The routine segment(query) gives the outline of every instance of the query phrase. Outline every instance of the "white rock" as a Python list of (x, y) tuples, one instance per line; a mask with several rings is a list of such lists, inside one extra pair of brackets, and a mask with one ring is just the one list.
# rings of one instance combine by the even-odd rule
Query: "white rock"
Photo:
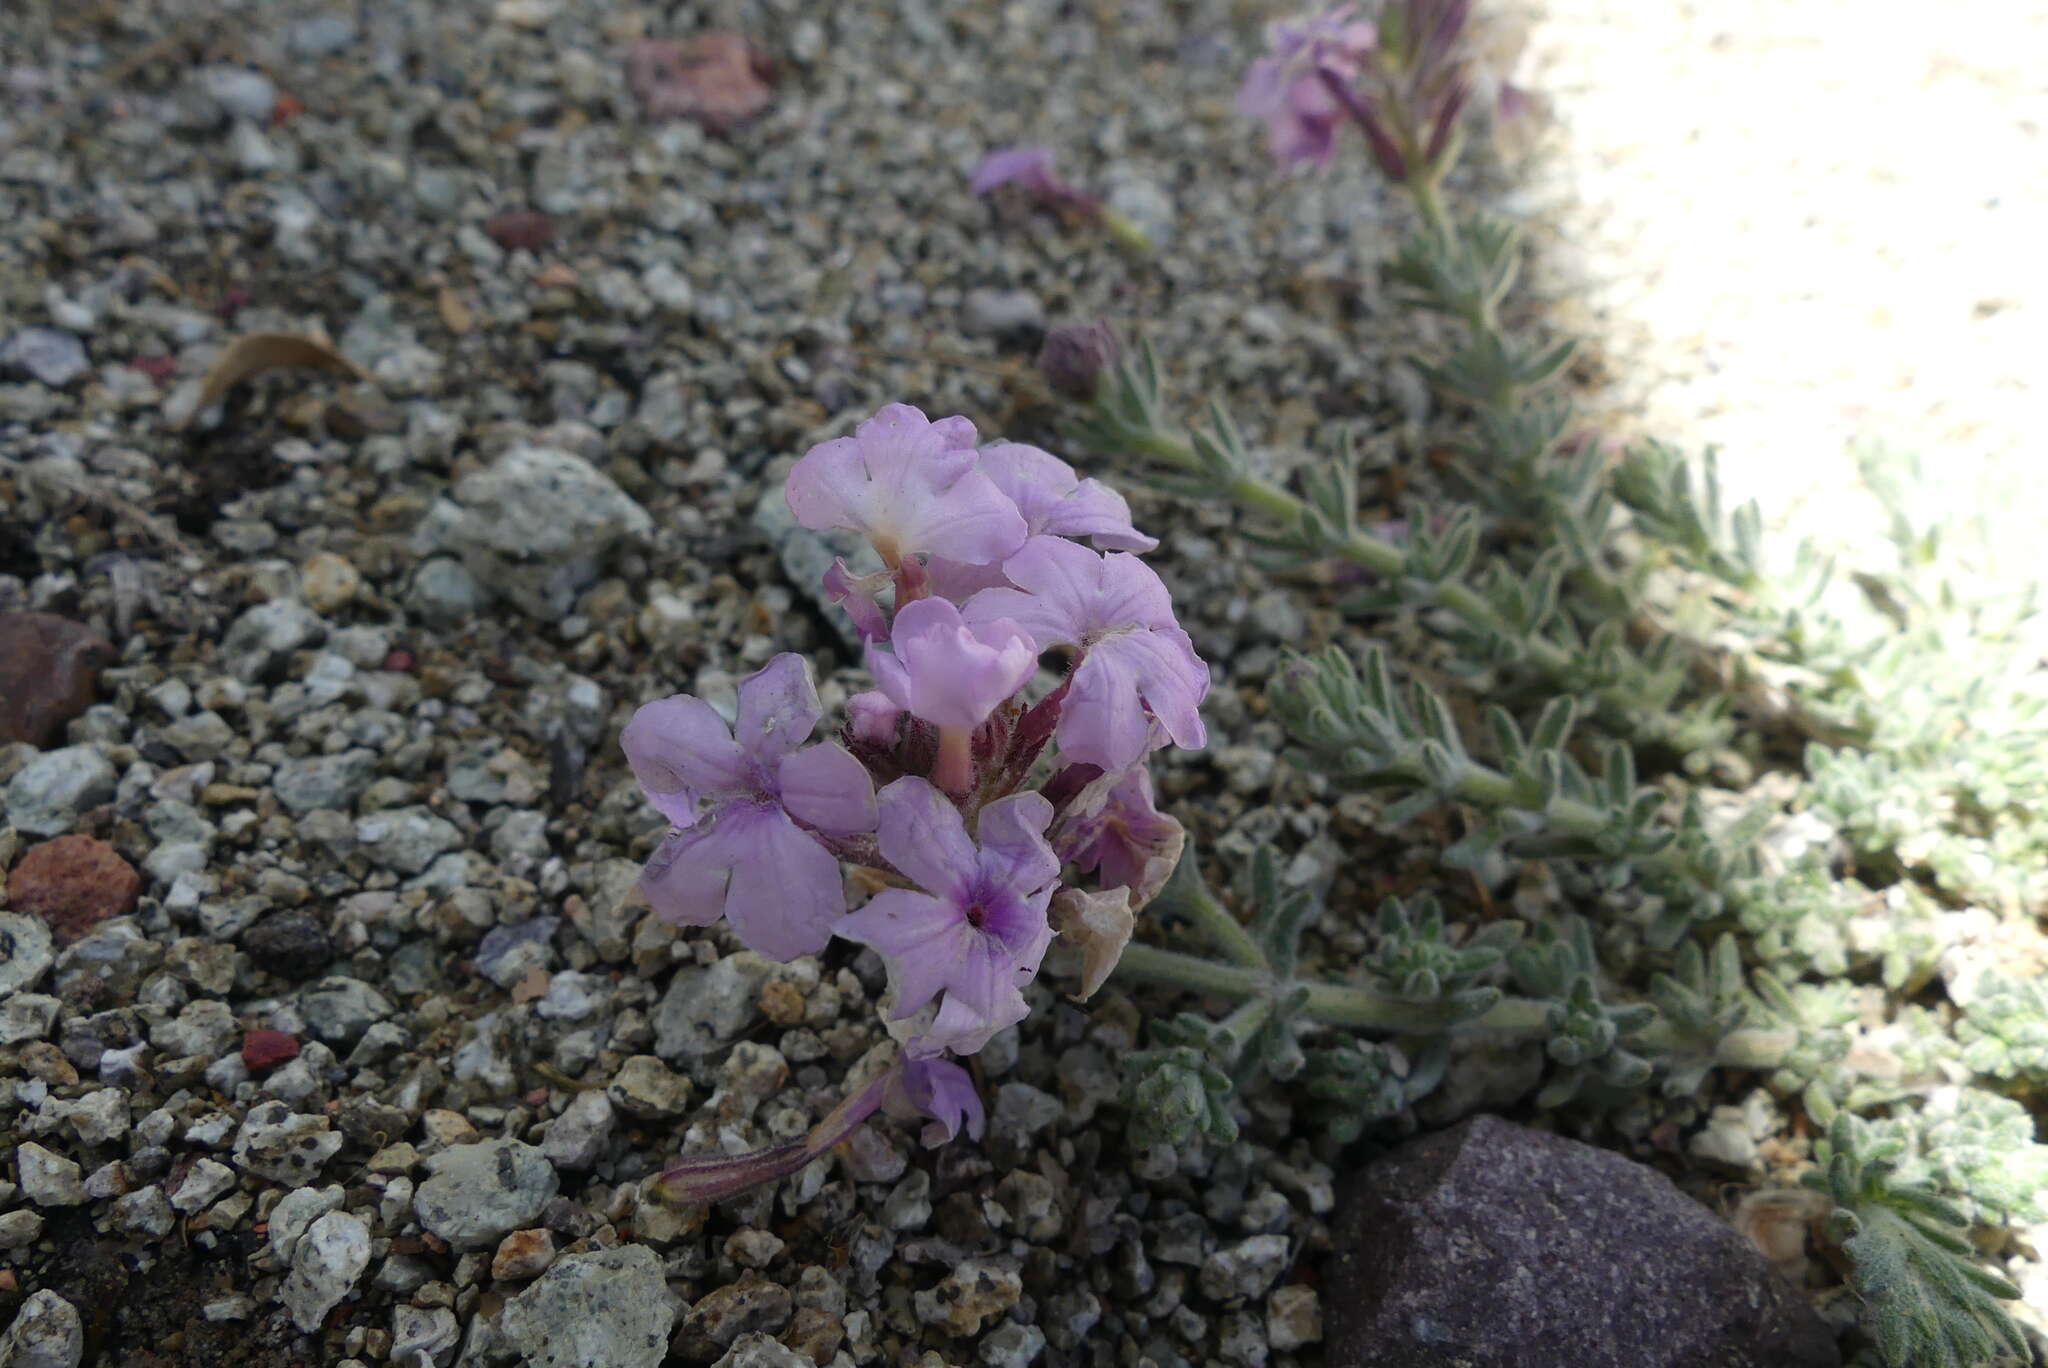
[(17, 1147), (17, 1161), (23, 1194), (35, 1207), (78, 1206), (87, 1200), (78, 1164), (32, 1142), (24, 1142)]
[(338, 1185), (324, 1188), (302, 1187), (287, 1193), (272, 1210), (268, 1220), (268, 1232), (271, 1251), (281, 1264), (289, 1265), (293, 1260), (299, 1240), (314, 1221), (340, 1208), (345, 1198), (344, 1190)]
[(8, 1368), (78, 1368), (83, 1358), (84, 1341), (82, 1321), (76, 1309), (56, 1293), (47, 1289), (31, 1294), (0, 1341), (0, 1364)]
[(368, 1265), (371, 1249), (369, 1228), (361, 1219), (346, 1212), (331, 1211), (314, 1222), (300, 1239), (280, 1295), (302, 1333), (315, 1333), (327, 1315), (354, 1287)]

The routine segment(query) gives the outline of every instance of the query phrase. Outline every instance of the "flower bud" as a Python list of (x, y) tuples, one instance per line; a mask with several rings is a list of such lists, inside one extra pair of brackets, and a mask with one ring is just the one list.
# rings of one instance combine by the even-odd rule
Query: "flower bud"
[(1092, 323), (1063, 325), (1048, 332), (1037, 361), (1040, 372), (1053, 392), (1077, 402), (1088, 403), (1095, 399), (1104, 376), (1119, 364), (1122, 348), (1114, 330), (1107, 322), (1097, 321)]

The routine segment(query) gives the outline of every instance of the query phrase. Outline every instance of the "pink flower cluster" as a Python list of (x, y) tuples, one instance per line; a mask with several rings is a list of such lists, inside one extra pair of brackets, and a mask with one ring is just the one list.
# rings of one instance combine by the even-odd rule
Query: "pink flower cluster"
[[(980, 1126), (979, 1102), (950, 1055), (970, 1055), (1027, 1013), (1024, 994), (1057, 933), (1081, 946), (1091, 988), (1115, 961), (1136, 910), (1159, 889), (1185, 843), (1181, 825), (1155, 808), (1146, 758), (1161, 745), (1204, 746), (1200, 706), (1210, 681), (1158, 575), (1138, 557), (1158, 544), (1135, 528), (1123, 498), (1042, 449), (1009, 441), (981, 444), (971, 422), (897, 404), (801, 457), (787, 479), (786, 500), (802, 526), (861, 533), (883, 566), (864, 576), (837, 560), (823, 586), (857, 628), (876, 689), (850, 698), (838, 739), (814, 737), (824, 712), (807, 662), (784, 653), (741, 684), (731, 726), (706, 702), (683, 694), (642, 706), (621, 739), (641, 788), (675, 828), (647, 864), (640, 887), (659, 914), (689, 926), (725, 919), (749, 947), (776, 960), (817, 952), (834, 936), (874, 948), (890, 970), (889, 1014), (907, 1061), (888, 1089), (870, 1089), (863, 1117), (889, 1098), (937, 1119), (936, 1136)], [(866, 865), (886, 888), (849, 913), (841, 864)], [(732, 1169), (686, 1163), (671, 1175), (689, 1192), (723, 1191)], [(1035, 690), (1043, 652), (1065, 649), (1065, 677)], [(1056, 901), (1067, 868), (1093, 874), (1096, 890)], [(799, 1145), (772, 1165), (798, 1162)]]
[[(1322, 171), (1331, 164), (1340, 127), (1348, 120), (1358, 125), (1379, 171), (1397, 184), (1440, 175), (1452, 151), (1457, 121), (1470, 96), (1474, 79), (1461, 45), (1471, 10), (1470, 0), (1376, 0), (1372, 4), (1343, 3), (1321, 13), (1272, 24), (1267, 29), (1267, 54), (1253, 63), (1239, 91), (1238, 110), (1267, 123), (1272, 156), (1284, 168), (1306, 163)], [(1503, 86), (1498, 113), (1507, 118), (1520, 93)]]

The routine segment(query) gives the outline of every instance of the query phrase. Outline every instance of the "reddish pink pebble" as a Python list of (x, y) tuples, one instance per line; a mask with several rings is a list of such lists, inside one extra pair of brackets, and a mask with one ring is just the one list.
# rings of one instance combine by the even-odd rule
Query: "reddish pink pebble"
[(128, 363), (129, 367), (146, 375), (159, 386), (167, 384), (176, 372), (177, 364), (176, 358), (166, 355), (156, 355), (135, 358)]
[(556, 238), (555, 222), (549, 215), (535, 211), (512, 211), (495, 216), (483, 223), (483, 231), (505, 250), (523, 249), (536, 252), (548, 245)]
[(273, 1029), (261, 1028), (246, 1032), (241, 1052), (244, 1063), (253, 1072), (261, 1073), (296, 1057), (300, 1052), (299, 1042), (290, 1034)]
[(410, 672), (415, 666), (416, 662), (413, 653), (404, 649), (393, 649), (387, 655), (383, 663), (383, 670), (403, 673)]

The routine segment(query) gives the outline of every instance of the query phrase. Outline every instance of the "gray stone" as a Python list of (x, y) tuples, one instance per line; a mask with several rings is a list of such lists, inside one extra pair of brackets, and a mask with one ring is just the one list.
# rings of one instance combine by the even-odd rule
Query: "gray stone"
[(343, 1133), (331, 1129), (325, 1116), (295, 1113), (282, 1101), (266, 1101), (252, 1108), (241, 1125), (231, 1151), (237, 1167), (282, 1185), (301, 1186), (316, 1175), (343, 1145)]
[(278, 1294), (300, 1330), (308, 1335), (318, 1330), (328, 1313), (351, 1292), (367, 1267), (371, 1252), (370, 1231), (361, 1217), (339, 1210), (327, 1212), (312, 1223), (297, 1243), (290, 1272)]
[(655, 1013), (656, 1054), (672, 1063), (693, 1064), (740, 1035), (759, 1018), (758, 992), (775, 966), (757, 954), (744, 951), (725, 957), (709, 967), (678, 970)]
[(32, 1142), (23, 1142), (16, 1148), (16, 1161), (22, 1194), (34, 1205), (40, 1207), (74, 1206), (88, 1201), (78, 1164)]
[(533, 1226), (559, 1186), (555, 1172), (542, 1150), (518, 1141), (502, 1140), (453, 1146), (425, 1162), (430, 1175), (417, 1189), (413, 1209), (424, 1227), (456, 1248), (469, 1249), (491, 1244), (513, 1230)]
[(177, 1225), (177, 1214), (159, 1187), (151, 1184), (136, 1191), (127, 1193), (117, 1198), (113, 1205), (112, 1218), (117, 1228), (152, 1239), (162, 1239)]
[(0, 960), (0, 1047), (45, 1038), (55, 1021), (59, 1010), (59, 1000), (48, 995), (29, 993), (15, 993), (3, 986), (6, 973), (5, 962)]
[(150, 1045), (170, 1058), (202, 1056), (210, 1060), (222, 1054), (239, 1034), (239, 1026), (233, 1013), (225, 1003), (210, 999), (199, 999), (186, 1004), (177, 1017), (160, 1023), (150, 1031)]
[(1042, 1354), (1046, 1345), (1046, 1335), (1036, 1326), (1006, 1321), (984, 1336), (978, 1347), (979, 1358), (990, 1368), (1026, 1368)]
[(427, 869), (442, 854), (458, 849), (466, 844), (461, 829), (421, 805), (375, 812), (358, 819), (355, 826), (356, 839), (380, 862), (403, 873), (417, 874)]
[(1206, 1297), (1219, 1302), (1257, 1296), (1265, 1292), (1285, 1270), (1290, 1260), (1290, 1242), (1285, 1235), (1255, 1236), (1215, 1251), (1203, 1261), (1199, 1286)]
[(230, 156), (238, 168), (246, 174), (260, 175), (276, 168), (281, 159), (277, 148), (255, 124), (239, 120), (231, 130), (228, 146)]
[(978, 1334), (986, 1322), (1006, 1314), (1022, 1297), (1022, 1281), (1015, 1268), (1004, 1262), (969, 1258), (957, 1264), (934, 1288), (913, 1294), (913, 1308), (919, 1321), (957, 1337)]
[(394, 1010), (391, 1003), (375, 988), (357, 979), (337, 975), (322, 979), (301, 989), (299, 1006), (309, 1032), (316, 1038), (330, 1045), (347, 1047), (359, 1040), (371, 1025), (388, 1017)]
[(508, 989), (534, 967), (546, 968), (554, 959), (550, 941), (560, 924), (560, 917), (540, 916), (512, 925), (495, 927), (484, 936), (472, 957), (472, 962), (477, 971), (500, 986)]
[(337, 754), (292, 758), (280, 764), (273, 776), (272, 787), (281, 803), (295, 815), (318, 809), (349, 810), (376, 776), (378, 761), (377, 753), (363, 748), (355, 748)]
[(423, 553), (454, 551), (485, 586), (530, 614), (551, 621), (568, 612), (579, 595), (600, 577), (605, 556), (620, 543), (645, 540), (654, 530), (648, 514), (612, 480), (579, 455), (549, 446), (523, 445), (511, 447), (486, 470), (464, 477), (453, 490), (453, 506), (436, 505), (415, 534), (415, 548)]
[(38, 836), (55, 836), (69, 832), (78, 814), (113, 798), (118, 777), (108, 760), (93, 746), (76, 745), (43, 752), (23, 766), (8, 784), (6, 799), (9, 823), (18, 829)]
[(430, 626), (455, 627), (473, 620), (484, 611), (489, 601), (489, 593), (463, 561), (440, 555), (422, 563), (412, 577), (406, 593), (408, 605)]
[(624, 1060), (605, 1092), (613, 1104), (630, 1115), (644, 1119), (656, 1119), (678, 1115), (687, 1108), (691, 1089), (690, 1079), (672, 1072), (657, 1056), (637, 1055)]
[(21, 1250), (31, 1245), (40, 1237), (45, 1225), (44, 1219), (35, 1212), (24, 1209), (0, 1213), (0, 1250)]
[(260, 72), (239, 67), (210, 67), (198, 73), (199, 86), (227, 117), (268, 122), (276, 106), (278, 93), (273, 82)]
[(0, 1342), (0, 1364), (10, 1368), (79, 1368), (84, 1354), (84, 1331), (78, 1311), (56, 1292), (46, 1289), (34, 1293), (24, 1302)]
[(221, 643), (221, 655), (227, 671), (244, 682), (254, 682), (283, 668), (295, 650), (318, 641), (326, 632), (326, 625), (309, 607), (295, 598), (276, 598), (249, 608), (230, 626)]
[(50, 388), (61, 388), (89, 372), (91, 364), (83, 343), (73, 333), (51, 328), (29, 328), (16, 333), (0, 350), (0, 363), (25, 373)]
[(268, 1222), (268, 1239), (271, 1252), (280, 1263), (289, 1266), (295, 1254), (299, 1240), (315, 1220), (341, 1207), (345, 1199), (345, 1191), (337, 1185), (323, 1188), (300, 1187), (286, 1193), (272, 1209)]
[(216, 711), (206, 710), (178, 719), (161, 730), (161, 739), (187, 761), (196, 763), (220, 759), (236, 737), (234, 731)]
[(759, 1332), (749, 1332), (736, 1338), (729, 1349), (714, 1363), (713, 1368), (813, 1368), (813, 1360), (769, 1335)]
[(34, 988), (55, 963), (55, 953), (49, 929), (40, 919), (9, 912), (0, 912), (0, 999), (9, 999), (15, 994)]
[(641, 1244), (560, 1257), (537, 1282), (506, 1304), (500, 1331), (531, 1368), (577, 1368), (600, 1363), (610, 1368), (657, 1368), (667, 1353), (669, 1335), (676, 1313), (657, 1254)]
[(1832, 1333), (1800, 1293), (1782, 1279), (1742, 1235), (1686, 1196), (1661, 1174), (1615, 1154), (1486, 1115), (1407, 1144), (1367, 1166), (1349, 1183), (1332, 1229), (1334, 1255), (1324, 1266), (1329, 1361), (1361, 1368), (1429, 1368), (1452, 1361), (1481, 1368), (1560, 1362), (1596, 1368), (1832, 1368), (1840, 1359)]
[(317, 57), (330, 55), (351, 46), (357, 39), (358, 29), (354, 19), (342, 14), (326, 14), (297, 22), (287, 31), (287, 41), (292, 51), (300, 56)]
[(558, 1169), (587, 1170), (603, 1155), (615, 1123), (615, 1113), (611, 1102), (603, 1091), (592, 1090), (577, 1094), (550, 1126), (542, 1142), (543, 1153)]
[(234, 1186), (236, 1179), (232, 1169), (209, 1158), (202, 1158), (188, 1170), (169, 1196), (170, 1204), (179, 1211), (187, 1213), (195, 1212), (207, 1206)]
[(1323, 1330), (1319, 1293), (1312, 1285), (1297, 1283), (1276, 1288), (1267, 1301), (1265, 1327), (1267, 1340), (1272, 1349), (1287, 1353), (1322, 1340)]
[(424, 1308), (400, 1304), (393, 1309), (390, 1363), (408, 1368), (414, 1365), (429, 1365), (441, 1362), (443, 1356), (457, 1344), (460, 1334), (459, 1323), (453, 1310), (445, 1307)]
[(1016, 337), (1029, 338), (1043, 331), (1045, 320), (1044, 305), (1037, 295), (1027, 290), (978, 288), (968, 292), (963, 303), (961, 325), (963, 333), (970, 336)]

